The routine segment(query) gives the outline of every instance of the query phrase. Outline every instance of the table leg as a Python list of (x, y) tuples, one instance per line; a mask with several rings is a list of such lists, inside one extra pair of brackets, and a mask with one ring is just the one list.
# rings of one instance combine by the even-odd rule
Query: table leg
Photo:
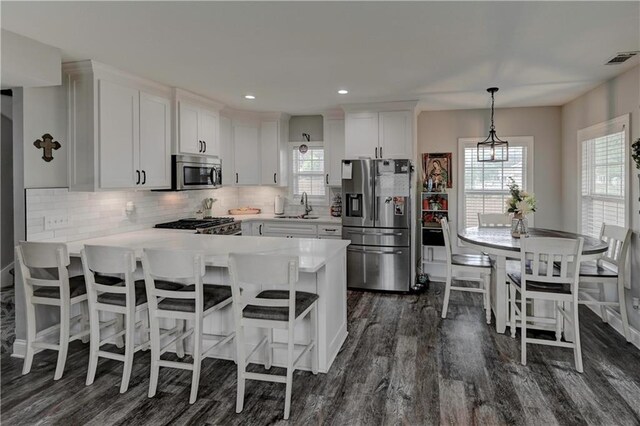
[(506, 284), (506, 257), (500, 255), (496, 257), (496, 261), (494, 265), (494, 272), (492, 280), (492, 294), (493, 308), (496, 320), (496, 331), (499, 333), (505, 333), (509, 315), (508, 304), (508, 288)]

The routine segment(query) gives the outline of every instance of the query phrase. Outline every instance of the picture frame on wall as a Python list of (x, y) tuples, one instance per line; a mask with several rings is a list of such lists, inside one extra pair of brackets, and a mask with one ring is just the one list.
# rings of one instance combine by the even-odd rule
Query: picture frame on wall
[(423, 184), (427, 189), (430, 179), (432, 188), (452, 188), (453, 184), (452, 163), (452, 153), (422, 153)]

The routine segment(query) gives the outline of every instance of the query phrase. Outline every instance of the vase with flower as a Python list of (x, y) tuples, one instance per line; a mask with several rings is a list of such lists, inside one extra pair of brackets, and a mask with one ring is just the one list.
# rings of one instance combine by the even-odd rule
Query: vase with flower
[(508, 212), (513, 213), (511, 233), (514, 238), (526, 237), (528, 234), (528, 228), (527, 215), (536, 211), (536, 200), (535, 195), (522, 190), (514, 180), (513, 178), (509, 178), (510, 180), (509, 188), (510, 196), (506, 202)]

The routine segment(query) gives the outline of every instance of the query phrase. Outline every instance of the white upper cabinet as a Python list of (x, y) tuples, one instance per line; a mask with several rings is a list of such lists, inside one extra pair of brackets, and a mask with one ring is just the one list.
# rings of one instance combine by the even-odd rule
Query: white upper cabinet
[(175, 121), (176, 128), (175, 137), (174, 153), (178, 154), (212, 156), (221, 157), (219, 111), (223, 105), (210, 99), (179, 89), (174, 89)]
[(217, 112), (215, 113), (205, 110), (201, 110), (200, 113), (198, 125), (200, 138), (204, 145), (204, 149), (203, 153), (207, 155), (216, 156), (220, 157), (221, 154), (220, 150), (219, 135), (219, 116)]
[(413, 111), (392, 111), (388, 112), (383, 112), (379, 113), (379, 158), (385, 158), (400, 159), (413, 158), (412, 141), (413, 141), (412, 132), (412, 127)]
[(324, 126), (325, 170), (325, 184), (332, 186), (341, 186), (341, 165), (342, 161), (345, 157), (345, 121), (342, 119), (324, 119)]
[(344, 106), (345, 112), (345, 159), (356, 159), (361, 157), (372, 158), (397, 158), (414, 159), (417, 151), (413, 128), (414, 122), (416, 102), (391, 102), (387, 103), (352, 105)]
[[(238, 124), (233, 126), (233, 138), (234, 172), (235, 176), (234, 183), (238, 185), (259, 185), (261, 180), (260, 161), (260, 150), (259, 127), (243, 124)], [(223, 175), (224, 173), (224, 165), (223, 167)]]
[(139, 130), (140, 139), (139, 143), (141, 179), (141, 184), (144, 188), (159, 189), (170, 187), (171, 183), (171, 104), (169, 99), (141, 92), (139, 101), (140, 105)]
[(90, 191), (125, 189), (170, 189), (171, 105), (169, 88), (92, 61), (83, 61), (63, 65), (65, 77), (64, 82), (68, 100), (69, 190)]
[(261, 184), (266, 185), (276, 185), (278, 181), (279, 153), (278, 148), (279, 142), (278, 125), (278, 121), (264, 121), (260, 123), (260, 138), (261, 160)]
[(220, 116), (219, 125), (220, 130), (219, 134), (220, 148), (222, 167), (222, 184), (226, 186), (235, 184), (234, 159), (234, 149), (233, 136), (232, 121), (229, 117)]
[(378, 158), (378, 134), (379, 130), (378, 119), (378, 112), (372, 113), (347, 113), (345, 127), (346, 142), (345, 149), (345, 158), (351, 159), (355, 159), (362, 157)]

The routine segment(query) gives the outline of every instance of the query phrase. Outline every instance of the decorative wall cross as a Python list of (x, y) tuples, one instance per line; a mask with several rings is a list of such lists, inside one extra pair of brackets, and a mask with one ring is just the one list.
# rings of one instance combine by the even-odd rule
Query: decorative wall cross
[(61, 144), (57, 141), (53, 141), (53, 137), (47, 133), (42, 136), (42, 140), (37, 140), (33, 143), (35, 147), (39, 149), (43, 149), (43, 154), (42, 159), (47, 162), (50, 162), (54, 158), (52, 154), (54, 149), (56, 150), (60, 148)]

